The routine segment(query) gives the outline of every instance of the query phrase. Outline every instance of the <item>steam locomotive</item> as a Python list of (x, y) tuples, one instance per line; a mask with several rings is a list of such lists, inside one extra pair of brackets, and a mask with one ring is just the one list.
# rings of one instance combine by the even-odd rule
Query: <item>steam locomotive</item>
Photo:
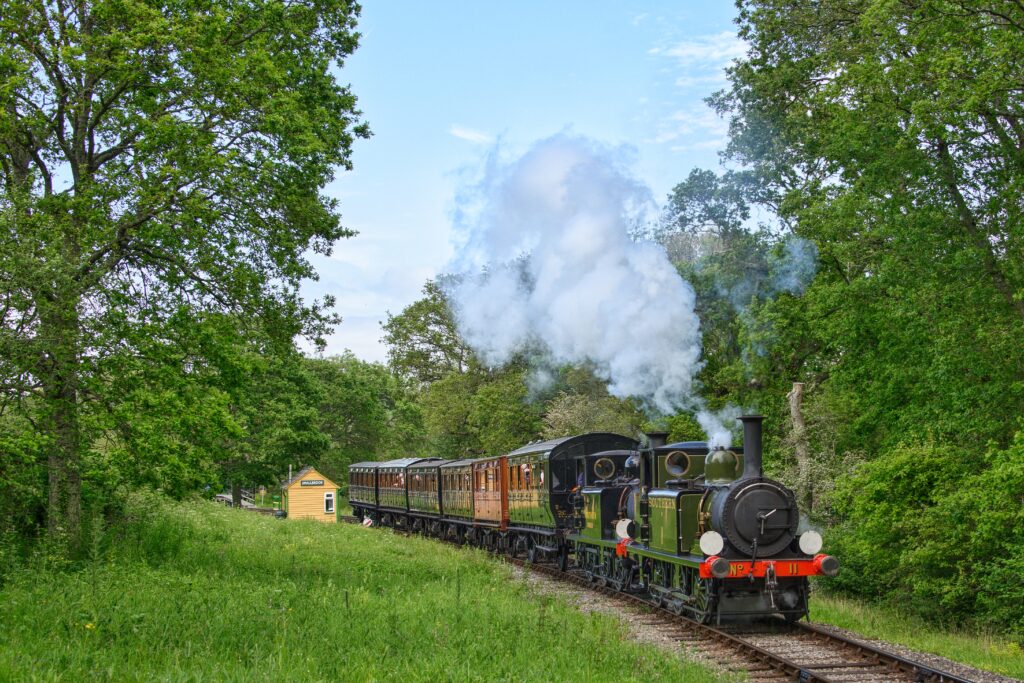
[(592, 433), (530, 444), (505, 455), (466, 460), (419, 458), (353, 464), (349, 469), (349, 500), (355, 514), (366, 523), (404, 529), (538, 561), (556, 561), (561, 569), (581, 571), (594, 582), (623, 591), (643, 593), (659, 605), (705, 623), (772, 617), (795, 621), (808, 614), (809, 576), (837, 574), (838, 560), (821, 552), (822, 537), (812, 530), (798, 534), (799, 512), (793, 491), (762, 474), (762, 416), (744, 416), (744, 449), (712, 448), (705, 442), (665, 443), (665, 433), (648, 434), (647, 444), (612, 433)]

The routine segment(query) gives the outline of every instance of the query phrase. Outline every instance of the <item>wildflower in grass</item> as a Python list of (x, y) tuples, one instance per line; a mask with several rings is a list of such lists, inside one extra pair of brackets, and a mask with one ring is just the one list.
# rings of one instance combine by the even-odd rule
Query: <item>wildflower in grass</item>
[(94, 630), (95, 628), (95, 624), (91, 622), (84, 624), (84, 627), (88, 630)]

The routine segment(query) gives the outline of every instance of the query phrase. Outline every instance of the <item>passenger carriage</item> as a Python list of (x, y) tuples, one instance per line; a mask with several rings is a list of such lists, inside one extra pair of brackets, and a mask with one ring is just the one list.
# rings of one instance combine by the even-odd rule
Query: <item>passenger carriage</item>
[(410, 527), (412, 519), (410, 515), (409, 492), (409, 477), (408, 468), (419, 463), (441, 461), (437, 458), (403, 458), (380, 463), (376, 469), (377, 479), (377, 506), (375, 511), (384, 525), (399, 528), (405, 528)]

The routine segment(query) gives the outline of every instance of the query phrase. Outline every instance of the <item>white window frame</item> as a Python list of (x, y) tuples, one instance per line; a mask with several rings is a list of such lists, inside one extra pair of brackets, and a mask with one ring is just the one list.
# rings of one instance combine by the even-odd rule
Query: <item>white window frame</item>
[(324, 492), (324, 514), (333, 514), (335, 511), (335, 496), (334, 492)]

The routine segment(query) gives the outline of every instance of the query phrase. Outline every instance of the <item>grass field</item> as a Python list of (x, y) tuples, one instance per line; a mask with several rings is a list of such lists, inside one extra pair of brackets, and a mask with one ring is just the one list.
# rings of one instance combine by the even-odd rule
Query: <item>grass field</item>
[(917, 619), (905, 616), (886, 608), (868, 605), (860, 602), (816, 592), (811, 603), (811, 619), (817, 622), (830, 624), (851, 630), (868, 637), (897, 643), (917, 650), (936, 654), (986, 670), (1024, 679), (1024, 651), (1018, 643), (1004, 636), (976, 631), (952, 632), (931, 627)]
[(95, 538), (93, 561), (80, 568), (47, 569), (40, 561), (8, 573), (0, 594), (0, 680), (333, 681), (600, 681), (642, 680), (713, 681), (711, 673), (662, 651), (625, 640), (619, 621), (606, 615), (582, 613), (555, 597), (531, 595), (526, 583), (517, 581), (509, 568), (481, 554), (376, 529), (274, 519), (205, 503), (173, 504), (150, 500), (146, 506), (135, 504), (132, 522)]

